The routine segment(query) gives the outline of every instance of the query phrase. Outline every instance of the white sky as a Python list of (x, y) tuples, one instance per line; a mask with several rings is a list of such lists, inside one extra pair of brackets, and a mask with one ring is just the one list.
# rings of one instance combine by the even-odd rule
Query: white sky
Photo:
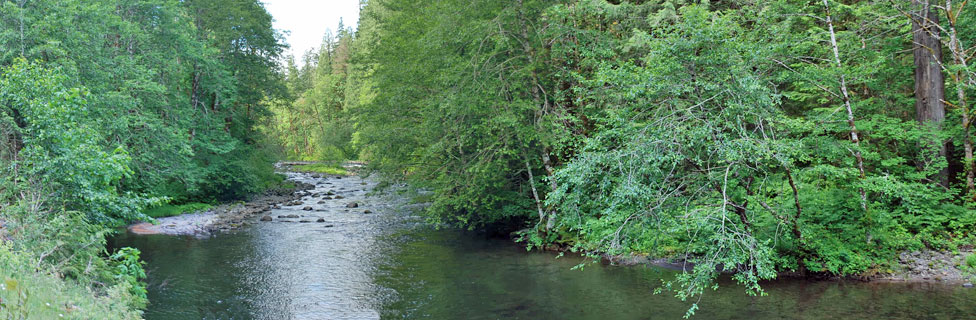
[(285, 54), (293, 54), (300, 61), (302, 54), (309, 49), (317, 49), (321, 45), (323, 36), (328, 29), (335, 33), (341, 17), (344, 26), (355, 28), (358, 22), (359, 14), (359, 0), (262, 0), (266, 8), (274, 18), (274, 27), (279, 30), (288, 32), (286, 38), (291, 47)]

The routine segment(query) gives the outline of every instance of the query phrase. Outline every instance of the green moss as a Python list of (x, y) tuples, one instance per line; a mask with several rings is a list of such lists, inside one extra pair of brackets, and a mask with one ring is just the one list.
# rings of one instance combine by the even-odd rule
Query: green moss
[(965, 264), (971, 269), (976, 269), (976, 254), (969, 254), (965, 259)]
[(145, 214), (154, 218), (160, 218), (174, 216), (186, 213), (195, 212), (209, 209), (213, 207), (211, 204), (203, 203), (188, 203), (179, 205), (167, 204), (145, 210)]
[(317, 163), (318, 164), (297, 165), (293, 166), (291, 170), (302, 172), (311, 172), (327, 174), (336, 175), (349, 175), (349, 172), (344, 168), (338, 165), (331, 164)]

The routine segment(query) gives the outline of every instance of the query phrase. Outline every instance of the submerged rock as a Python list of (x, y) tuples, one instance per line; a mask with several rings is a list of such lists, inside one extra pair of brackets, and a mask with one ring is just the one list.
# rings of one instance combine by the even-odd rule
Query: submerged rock
[(359, 206), (359, 204), (355, 202), (353, 202), (346, 204), (347, 209), (348, 208), (358, 208)]
[(260, 220), (261, 221), (272, 221), (272, 217), (268, 215), (263, 216)]
[(370, 214), (373, 212), (370, 210), (364, 210), (363, 213), (366, 214)]
[(321, 223), (325, 222), (325, 219), (323, 218), (318, 218), (316, 221), (316, 222)]
[(310, 206), (307, 206), (302, 209), (305, 211), (311, 211), (314, 209)]

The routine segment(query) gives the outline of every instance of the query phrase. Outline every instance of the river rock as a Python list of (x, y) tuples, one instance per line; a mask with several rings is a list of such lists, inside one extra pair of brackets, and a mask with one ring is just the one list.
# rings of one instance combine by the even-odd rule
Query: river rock
[(312, 221), (308, 220), (303, 220), (305, 219), (298, 221), (301, 223), (309, 223)]
[(299, 216), (294, 214), (289, 214), (291, 215), (279, 215), (278, 217), (279, 219), (284, 218), (299, 218)]
[(373, 212), (370, 210), (364, 210), (363, 213), (366, 214), (370, 214)]
[(331, 228), (335, 226), (332, 224), (328, 224), (323, 226), (325, 228)]
[(317, 204), (323, 204), (327, 203), (323, 200), (324, 201), (318, 201)]
[(972, 288), (974, 287), (973, 283), (965, 283), (964, 282), (963, 287), (968, 288)]
[(325, 219), (323, 218), (318, 218), (316, 221), (316, 222), (321, 223), (325, 222)]
[(272, 221), (272, 217), (268, 215), (266, 215), (261, 218), (260, 217), (260, 221)]
[(331, 196), (335, 195), (335, 191), (333, 190), (329, 190), (329, 191), (325, 193), (325, 195), (330, 196)]
[(349, 208), (356, 208), (360, 205), (358, 203), (354, 202), (346, 204), (346, 207)]
[(307, 206), (302, 209), (305, 211), (311, 211), (314, 209), (310, 206)]
[(339, 195), (337, 195), (332, 199), (344, 199), (344, 197)]

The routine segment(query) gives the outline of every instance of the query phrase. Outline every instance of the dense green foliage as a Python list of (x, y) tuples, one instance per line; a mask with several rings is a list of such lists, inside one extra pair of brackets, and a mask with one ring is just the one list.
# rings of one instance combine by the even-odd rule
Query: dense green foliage
[(258, 0), (179, 1), (175, 0), (90, 1), (0, 0), (0, 219), (0, 282), (19, 283), (18, 289), (0, 292), (0, 317), (52, 318), (60, 312), (72, 318), (139, 318), (137, 309), (146, 305), (144, 275), (137, 250), (122, 248), (112, 253), (105, 251), (105, 237), (114, 227), (178, 211), (201, 208), (199, 202), (238, 200), (280, 183), (283, 178), (272, 171), (273, 154), (262, 144), (268, 140), (255, 129), (270, 114), (266, 102), (285, 97), (287, 92), (277, 64), (284, 46), (280, 34), (271, 27), (272, 19)]
[[(900, 251), (923, 248), (944, 249), (974, 243), (976, 221), (970, 175), (973, 165), (968, 100), (976, 89), (976, 71), (968, 63), (976, 43), (976, 7), (935, 0), (944, 54), (938, 61), (946, 81), (945, 121), (933, 124), (916, 118), (913, 47), (913, 23), (921, 18), (911, 1), (679, 1), (675, 0), (631, 1), (579, 0), (545, 1), (376, 0), (365, 3), (356, 33), (343, 30), (319, 51), (306, 54), (304, 66), (288, 65), (289, 98), (278, 102), (269, 131), (296, 158), (359, 157), (384, 176), (428, 191), (430, 220), (469, 228), (513, 226), (530, 246), (553, 246), (595, 254), (644, 254), (693, 262), (695, 267), (663, 287), (684, 300), (702, 294), (720, 272), (730, 273), (753, 294), (763, 293), (757, 282), (787, 272), (863, 277), (888, 271)], [(940, 156), (941, 141), (947, 145), (947, 156)]]
[(179, 215), (186, 213), (197, 212), (207, 210), (213, 207), (213, 205), (206, 203), (198, 203), (194, 202), (192, 203), (188, 203), (176, 205), (172, 204), (166, 204), (146, 209), (145, 214), (153, 218), (159, 218)]

